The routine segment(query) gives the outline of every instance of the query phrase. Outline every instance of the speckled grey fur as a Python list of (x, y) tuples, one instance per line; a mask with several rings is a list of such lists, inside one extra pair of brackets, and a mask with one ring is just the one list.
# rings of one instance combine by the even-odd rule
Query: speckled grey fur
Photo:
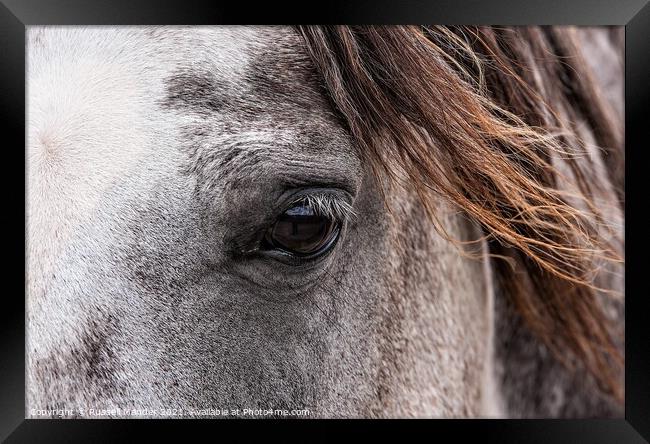
[[(386, 210), (374, 181), (330, 107), (296, 33), (286, 28), (52, 28), (28, 29), (28, 136), (27, 417), (35, 416), (32, 409), (68, 408), (86, 417), (89, 409), (310, 409), (312, 416), (463, 417), (591, 414), (604, 411), (579, 397), (579, 406), (563, 402), (567, 397), (548, 392), (561, 406), (551, 408), (532, 398), (540, 395), (535, 378), (547, 367), (538, 365), (539, 347), (519, 338), (507, 357), (499, 345), (493, 362), (493, 305), (497, 308), (496, 344), (513, 335), (516, 321), (507, 313), (483, 263), (466, 257), (434, 231), (412, 192), (391, 187)], [(297, 267), (245, 253), (294, 191), (307, 188), (335, 189), (342, 207), (349, 206), (356, 216), (348, 217), (333, 253), (319, 263)], [(475, 226), (439, 201), (440, 217), (450, 234), (469, 240), (479, 236)], [(556, 378), (567, 377), (551, 363)]]

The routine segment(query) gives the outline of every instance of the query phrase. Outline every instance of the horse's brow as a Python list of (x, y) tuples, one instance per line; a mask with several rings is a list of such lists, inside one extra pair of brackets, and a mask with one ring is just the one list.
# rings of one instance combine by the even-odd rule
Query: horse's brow
[(166, 94), (161, 103), (163, 107), (180, 111), (187, 110), (201, 112), (213, 112), (222, 110), (227, 100), (219, 87), (220, 86), (215, 74), (205, 69), (179, 69), (165, 79)]
[(182, 112), (193, 112), (203, 114), (228, 111), (231, 115), (243, 119), (254, 118), (269, 111), (276, 115), (281, 109), (287, 114), (297, 114), (294, 109), (299, 108), (310, 110), (326, 108), (318, 84), (315, 80), (308, 64), (303, 59), (278, 60), (268, 54), (258, 54), (243, 71), (223, 71), (223, 67), (214, 66), (209, 63), (177, 67), (163, 80), (165, 95), (161, 101), (162, 107)]
[(222, 180), (234, 177), (268, 177), (274, 171), (280, 171), (285, 180), (316, 179), (324, 183), (335, 183), (344, 188), (353, 188), (343, 158), (348, 158), (335, 148), (328, 146), (324, 136), (315, 132), (273, 131), (269, 130), (245, 134), (234, 134), (219, 140), (220, 152), (219, 159), (215, 159), (202, 167), (204, 175)]

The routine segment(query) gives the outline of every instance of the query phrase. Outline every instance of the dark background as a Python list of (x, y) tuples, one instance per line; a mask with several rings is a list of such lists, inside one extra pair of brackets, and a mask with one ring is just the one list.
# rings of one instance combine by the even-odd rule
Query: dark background
[[(164, 432), (186, 421), (136, 420), (24, 420), (24, 398), (25, 184), (24, 135), (24, 62), (24, 26), (39, 24), (75, 25), (152, 24), (270, 24), (307, 23), (404, 24), (408, 23), (525, 25), (534, 24), (626, 25), (626, 376), (626, 420), (458, 420), (373, 422), (365, 421), (346, 421), (320, 422), (297, 420), (281, 420), (277, 431), (282, 438), (313, 439), (334, 428), (343, 429), (349, 437), (366, 437), (366, 431), (359, 430), (359, 425), (385, 436), (400, 429), (426, 433), (427, 440), (448, 440), (450, 436), (507, 443), (548, 443), (553, 442), (582, 443), (641, 443), (650, 438), (650, 337), (644, 301), (650, 294), (644, 274), (649, 249), (645, 227), (646, 187), (642, 180), (649, 165), (645, 160), (648, 143), (650, 88), (650, 7), (647, 0), (470, 0), (336, 1), (320, 5), (294, 2), (270, 2), (260, 5), (238, 2), (225, 4), (214, 1), (160, 1), (2, 0), (0, 7), (0, 123), (3, 138), (2, 187), (2, 244), (5, 258), (3, 270), (4, 289), (0, 314), (0, 440), (10, 436), (7, 442), (102, 442), (132, 440), (136, 428), (148, 435), (155, 430)], [(204, 433), (212, 421), (195, 421), (191, 423), (192, 430)], [(218, 422), (220, 427), (242, 425), (242, 420)], [(237, 437), (242, 438), (254, 427), (239, 428)], [(319, 427), (320, 431), (306, 431), (306, 425)], [(206, 437), (220, 437), (213, 433)]]

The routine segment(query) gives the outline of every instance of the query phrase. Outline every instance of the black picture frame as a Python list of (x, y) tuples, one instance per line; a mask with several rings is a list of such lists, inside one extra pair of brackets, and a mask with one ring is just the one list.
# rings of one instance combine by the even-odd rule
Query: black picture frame
[[(548, 443), (555, 442), (628, 443), (646, 442), (650, 437), (650, 365), (650, 334), (642, 304), (649, 293), (644, 278), (644, 252), (649, 251), (639, 204), (644, 203), (643, 169), (649, 164), (642, 159), (646, 146), (650, 97), (650, 5), (647, 0), (520, 0), (480, 1), (476, 0), (402, 1), (336, 1), (308, 10), (294, 2), (253, 5), (235, 2), (226, 5), (213, 1), (3, 0), (0, 6), (0, 106), (4, 139), (9, 141), (2, 151), (6, 161), (2, 170), (4, 252), (10, 254), (3, 270), (5, 288), (0, 321), (0, 441), (23, 442), (32, 440), (101, 442), (132, 438), (133, 428), (144, 428), (146, 432), (162, 427), (165, 433), (171, 421), (95, 420), (70, 421), (25, 419), (25, 309), (23, 296), (25, 289), (25, 239), (14, 233), (25, 232), (25, 198), (24, 155), (17, 147), (25, 144), (25, 28), (31, 25), (204, 24), (337, 23), (390, 24), (411, 23), (527, 25), (534, 24), (624, 25), (626, 37), (625, 93), (626, 129), (626, 372), (625, 420), (442, 420), (409, 422), (406, 428), (413, 430), (422, 429), (432, 437), (444, 435), (508, 443)], [(311, 421), (281, 420), (282, 430), (295, 432)], [(395, 425), (379, 421), (371, 427), (382, 434)], [(203, 429), (208, 422), (194, 420), (192, 430)], [(331, 429), (331, 424), (317, 423), (322, 432)], [(351, 422), (335, 421), (338, 425), (349, 429)], [(241, 419), (227, 422), (241, 424)]]

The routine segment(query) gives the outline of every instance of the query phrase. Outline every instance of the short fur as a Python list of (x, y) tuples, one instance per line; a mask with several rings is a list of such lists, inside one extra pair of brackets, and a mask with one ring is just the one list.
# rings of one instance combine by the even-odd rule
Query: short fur
[[(607, 236), (622, 218), (614, 193), (622, 200), (621, 135), (616, 113), (590, 95), (599, 91), (596, 81), (585, 79), (567, 30), (531, 28), (332, 28), (236, 27), (36, 28), (28, 29), (27, 160), (27, 417), (36, 416), (34, 409), (71, 408), (80, 416), (93, 416), (88, 409), (150, 409), (146, 416), (167, 416), (162, 409), (256, 409), (309, 409), (314, 417), (621, 416), (619, 367), (607, 367), (616, 347), (599, 308), (612, 305), (614, 325), (621, 326), (621, 304), (592, 288), (622, 289), (620, 280), (591, 281), (592, 250), (607, 251), (605, 266), (617, 257)], [(296, 189), (307, 195), (344, 219), (340, 240), (330, 255), (316, 263), (293, 266), (250, 253), (279, 210), (297, 199)], [(596, 152), (597, 145), (616, 161), (603, 162), (593, 155), (593, 177), (557, 153)], [(550, 351), (570, 352), (578, 366), (565, 366)], [(517, 265), (514, 271), (488, 254), (507, 256)], [(561, 190), (560, 173), (576, 178), (566, 182), (573, 197)]]

